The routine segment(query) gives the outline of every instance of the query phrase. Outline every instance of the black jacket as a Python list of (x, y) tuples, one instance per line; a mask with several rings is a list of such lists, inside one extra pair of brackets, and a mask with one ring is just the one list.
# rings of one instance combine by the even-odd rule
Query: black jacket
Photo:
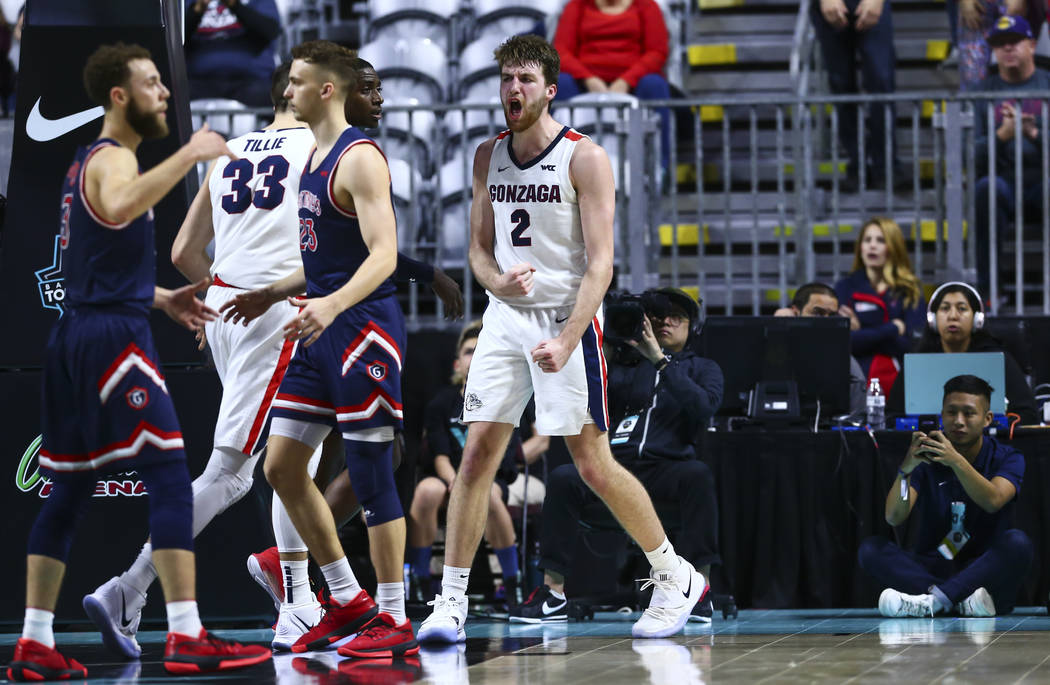
[[(673, 356), (673, 360), (658, 374), (654, 365), (644, 358), (636, 364), (624, 364), (611, 359), (608, 365), (608, 396), (610, 419), (609, 435), (614, 456), (623, 463), (635, 460), (687, 460), (695, 458), (694, 444), (698, 431), (704, 427), (717, 410), (722, 400), (724, 380), (721, 370), (715, 362), (698, 356), (688, 347)], [(638, 416), (631, 429), (617, 432), (625, 418)]]

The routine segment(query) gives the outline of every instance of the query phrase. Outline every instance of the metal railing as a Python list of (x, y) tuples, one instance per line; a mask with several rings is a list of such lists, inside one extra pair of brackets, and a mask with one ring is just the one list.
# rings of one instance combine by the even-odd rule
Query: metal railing
[[(914, 272), (928, 285), (952, 279), (977, 282), (977, 183), (996, 167), (998, 149), (989, 138), (987, 168), (977, 169), (973, 109), (990, 100), (990, 94), (927, 93), (920, 97), (914, 94), (786, 97), (778, 103), (764, 97), (647, 101), (567, 103), (554, 110), (555, 119), (581, 127), (609, 152), (617, 182), (617, 287), (638, 290), (658, 284), (697, 288), (712, 309), (729, 313), (759, 313), (787, 303), (792, 288), (811, 280), (836, 281), (851, 270), (854, 243), (867, 219), (878, 214), (894, 218), (904, 231)], [(466, 264), (471, 168), (476, 144), (504, 128), (498, 103), (420, 106), (389, 105), (376, 138), (391, 160), (402, 250), (462, 275)], [(1050, 92), (994, 93), (995, 100), (1018, 99), (1038, 103), (1040, 174), (1025, 173), (1019, 155), (1010, 174), (998, 174), (1019, 190), (1010, 200), (1013, 217), (1004, 227), (996, 216), (1002, 202), (993, 183), (987, 184), (990, 312), (1050, 312), (1050, 202), (1046, 202), (1050, 162), (1047, 110)], [(856, 106), (859, 158), (869, 156), (865, 120), (881, 109), (895, 134), (883, 141), (880, 169), (859, 165), (852, 179), (838, 141), (846, 106)], [(407, 312), (410, 326), (441, 326), (440, 307), (431, 315), (413, 287)], [(663, 161), (659, 152), (658, 110), (670, 107), (671, 157)], [(1041, 184), (1042, 212), (1024, 214), (1024, 180)], [(214, 129), (225, 130), (216, 117), (245, 115), (245, 110), (206, 113)], [(474, 283), (463, 278), (468, 307), (474, 307)], [(816, 124), (818, 113), (830, 124), (823, 132)], [(1014, 155), (1028, 138), (1016, 139)], [(1015, 135), (1025, 136), (1018, 118)]]

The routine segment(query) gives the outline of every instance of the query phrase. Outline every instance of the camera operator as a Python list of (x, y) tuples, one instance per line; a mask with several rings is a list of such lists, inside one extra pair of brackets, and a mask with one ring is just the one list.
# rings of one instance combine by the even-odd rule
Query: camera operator
[[(700, 306), (681, 289), (664, 288), (625, 298), (607, 298), (605, 331), (608, 366), (609, 437), (614, 458), (638, 478), (652, 498), (659, 514), (673, 506), (679, 511), (682, 531), (675, 543), (680, 554), (708, 578), (711, 565), (721, 563), (718, 548), (718, 513), (714, 479), (708, 466), (695, 458), (695, 436), (716, 412), (723, 394), (723, 375), (716, 363), (698, 356), (686, 346), (692, 333), (700, 328)], [(588, 504), (599, 501), (571, 463), (550, 472), (543, 506), (540, 565), (544, 570), (544, 585), (532, 593), (527, 602), (511, 611), (510, 621), (536, 623), (567, 620), (567, 603), (563, 588), (578, 542), (580, 516)], [(710, 615), (710, 600), (704, 598), (696, 609)]]
[(984, 617), (1010, 613), (1033, 556), (1033, 545), (1025, 533), (1013, 527), (1013, 509), (1025, 472), (1025, 458), (1019, 451), (982, 433), (993, 420), (989, 408), (992, 389), (984, 379), (971, 375), (955, 376), (945, 384), (942, 408), (943, 431), (913, 432), (911, 444), (885, 502), (886, 521), (895, 526), (903, 524), (917, 508), (920, 526), (914, 552), (906, 551), (879, 535), (864, 540), (858, 552), (859, 565), (885, 587), (879, 599), (879, 612), (889, 617), (928, 616), (953, 610), (961, 616)]

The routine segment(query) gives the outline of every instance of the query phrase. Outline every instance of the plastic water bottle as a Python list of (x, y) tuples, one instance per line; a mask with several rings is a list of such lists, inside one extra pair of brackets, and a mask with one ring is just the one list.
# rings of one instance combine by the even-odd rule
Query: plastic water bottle
[(869, 383), (868, 389), (866, 395), (866, 413), (867, 423), (871, 430), (883, 430), (885, 427), (885, 396), (883, 395), (880, 382), (878, 378), (872, 378)]

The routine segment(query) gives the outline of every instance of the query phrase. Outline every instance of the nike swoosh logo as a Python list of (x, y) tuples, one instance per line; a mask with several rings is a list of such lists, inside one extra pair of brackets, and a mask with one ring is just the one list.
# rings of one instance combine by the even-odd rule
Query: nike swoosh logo
[(555, 607), (551, 607), (549, 604), (549, 600), (545, 600), (541, 608), (544, 615), (549, 615), (554, 613), (558, 611), (565, 606), (567, 600), (564, 600)]
[(684, 596), (689, 597), (691, 592), (692, 578), (692, 574), (690, 574), (689, 579), (689, 583), (686, 591)]
[(498, 167), (497, 172), (500, 173), (508, 169), (509, 167), (510, 166), (505, 166), (503, 167)]
[(123, 591), (121, 588), (121, 620), (122, 628), (126, 630), (130, 626), (132, 621), (127, 618), (126, 613), (126, 605), (125, 596)]
[(566, 321), (570, 317), (566, 316), (562, 318), (555, 318), (555, 323), (562, 323)]
[(291, 618), (298, 626), (304, 633), (309, 631), (312, 628), (306, 624), (303, 620), (294, 614), (291, 614)]
[(46, 142), (60, 137), (104, 115), (104, 108), (99, 106), (56, 119), (47, 119), (40, 112), (40, 105), (42, 98), (38, 98), (31, 110), (26, 121), (26, 134), (32, 139), (39, 142)]

